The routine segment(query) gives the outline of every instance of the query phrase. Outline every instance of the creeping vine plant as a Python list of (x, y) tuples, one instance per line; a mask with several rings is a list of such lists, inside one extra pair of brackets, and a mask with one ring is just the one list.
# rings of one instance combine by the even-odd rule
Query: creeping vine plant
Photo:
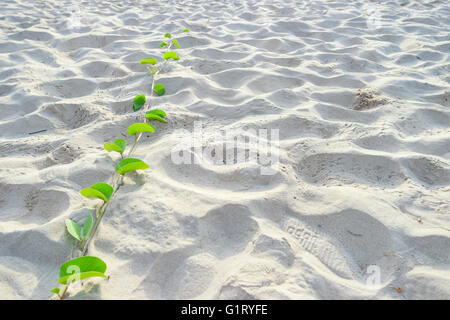
[[(73, 259), (66, 262), (60, 267), (59, 274), (60, 278), (58, 282), (63, 285), (63, 289), (55, 288), (50, 290), (63, 300), (71, 283), (87, 278), (94, 277), (108, 278), (105, 274), (107, 268), (106, 263), (97, 257), (86, 255), (89, 244), (95, 235), (98, 226), (108, 206), (122, 184), (124, 175), (130, 172), (149, 168), (148, 164), (143, 161), (132, 156), (144, 132), (154, 132), (154, 128), (150, 125), (149, 121), (158, 121), (166, 123), (166, 113), (159, 109), (148, 110), (150, 106), (150, 100), (155, 92), (159, 97), (165, 94), (165, 88), (162, 84), (154, 82), (161, 70), (161, 66), (172, 60), (180, 60), (179, 56), (173, 47), (180, 48), (180, 44), (169, 32), (163, 36), (168, 39), (161, 42), (160, 47), (165, 49), (162, 62), (158, 62), (157, 58), (150, 57), (140, 60), (141, 64), (146, 65), (152, 80), (150, 94), (148, 98), (144, 94), (137, 95), (134, 99), (132, 107), (135, 112), (142, 109), (143, 120), (129, 126), (127, 131), (134, 139), (133, 144), (125, 156), (127, 141), (123, 139), (116, 139), (113, 143), (105, 142), (104, 149), (109, 152), (114, 151), (120, 153), (120, 159), (115, 166), (115, 172), (111, 180), (112, 184), (100, 182), (80, 191), (82, 196), (101, 200), (102, 202), (97, 208), (94, 216), (89, 213), (82, 226), (70, 219), (65, 220), (66, 228), (70, 235), (78, 241), (78, 252)], [(187, 28), (182, 32), (190, 32)]]

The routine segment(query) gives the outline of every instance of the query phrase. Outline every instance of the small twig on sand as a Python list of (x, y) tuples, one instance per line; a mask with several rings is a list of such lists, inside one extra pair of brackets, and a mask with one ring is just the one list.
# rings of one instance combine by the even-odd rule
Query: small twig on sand
[(47, 131), (47, 129), (41, 129), (43, 130), (39, 130), (34, 132), (28, 133), (30, 135), (39, 133)]

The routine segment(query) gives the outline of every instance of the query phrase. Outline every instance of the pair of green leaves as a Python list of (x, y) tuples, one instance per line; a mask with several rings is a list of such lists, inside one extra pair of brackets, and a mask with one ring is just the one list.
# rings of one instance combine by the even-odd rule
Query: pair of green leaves
[(104, 202), (108, 202), (111, 196), (114, 191), (114, 188), (110, 185), (106, 183), (96, 183), (89, 188), (85, 188), (80, 191), (81, 195), (88, 198), (97, 198), (103, 200)]
[[(152, 134), (155, 130), (154, 129), (150, 124), (146, 123), (134, 123), (128, 127), (127, 131), (130, 135), (134, 135), (138, 133), (147, 132), (151, 132)], [(146, 118), (149, 120), (154, 120), (159, 121), (164, 123), (168, 122), (163, 118), (167, 116), (166, 115), (166, 114), (163, 110), (159, 109), (153, 109), (155, 110), (151, 110), (146, 113)]]
[(163, 118), (166, 117), (166, 113), (162, 110), (158, 109), (153, 109), (155, 110), (151, 110), (146, 113), (146, 119), (150, 120), (154, 120), (159, 121), (165, 123), (167, 123), (167, 121)]
[[(144, 170), (149, 168), (149, 165), (139, 159), (133, 158), (126, 158), (117, 163), (116, 168), (117, 172), (122, 175), (132, 171), (139, 170)], [(135, 123), (130, 125), (127, 130), (130, 135), (135, 135), (139, 133), (148, 132), (154, 132), (154, 128), (150, 124), (146, 123)], [(150, 120), (154, 120), (166, 123), (167, 122), (164, 118), (167, 114), (162, 110), (158, 109), (154, 109), (147, 112), (145, 117)]]
[[(145, 104), (146, 100), (146, 96), (144, 95), (136, 95), (133, 101), (133, 110), (136, 111), (140, 110)], [(154, 87), (154, 91), (159, 95), (157, 96), (161, 96), (165, 94), (165, 89), (164, 85), (160, 83), (156, 83)]]
[[(177, 48), (181, 48), (180, 44), (179, 43), (176, 39), (173, 39), (172, 42)], [(162, 48), (169, 45), (168, 44), (168, 43), (164, 41), (163, 40), (160, 44), (161, 49)]]
[[(170, 39), (172, 36), (170, 33), (167, 33), (163, 36)], [(183, 32), (186, 33), (190, 31), (189, 29), (183, 29), (182, 33)]]
[[(154, 58), (150, 57), (148, 58), (143, 59), (139, 62), (142, 64), (149, 64), (153, 65), (153, 68), (148, 68), (152, 75), (155, 75), (158, 69), (156, 65), (157, 64), (157, 60)], [(141, 95), (135, 97), (135, 103), (137, 98), (140, 99), (142, 99)], [(135, 107), (135, 111), (136, 111), (141, 108), (139, 106), (137, 110)], [(141, 105), (142, 106), (145, 102), (145, 98), (143, 102)]]
[(104, 144), (104, 149), (108, 151), (108, 152), (115, 151), (121, 154), (122, 155), (125, 150), (127, 144), (126, 140), (122, 139), (116, 139), (113, 144), (106, 142)]
[[(105, 262), (99, 258), (94, 256), (82, 256), (68, 261), (61, 265), (59, 272), (60, 279), (58, 281), (59, 283), (64, 284), (72, 283), (76, 281), (92, 277), (97, 277), (108, 278), (105, 274), (107, 267)], [(59, 288), (54, 288), (51, 292), (59, 293)]]
[(93, 224), (93, 219), (92, 215), (89, 215), (84, 224), (83, 227), (82, 227), (72, 220), (70, 219), (66, 219), (65, 222), (68, 232), (76, 239), (81, 242), (85, 240), (86, 237), (89, 233), (92, 228)]
[[(153, 133), (155, 131), (153, 127), (150, 124), (146, 123), (134, 123), (128, 127), (127, 132), (131, 135), (135, 135), (139, 133), (145, 132), (149, 132)], [(146, 118), (149, 120), (154, 120), (159, 121), (164, 123), (168, 123), (167, 122), (164, 118), (167, 114), (165, 112), (159, 109), (155, 109), (155, 110), (148, 111), (146, 114)]]
[(143, 161), (139, 159), (133, 158), (126, 158), (117, 163), (116, 167), (116, 171), (121, 175), (123, 175), (129, 172), (139, 170), (144, 170), (149, 168), (149, 165)]
[[(173, 39), (172, 42), (177, 48), (181, 48), (180, 44), (179, 43), (176, 39)], [(163, 47), (168, 44), (164, 42), (162, 42), (160, 46)], [(184, 28), (183, 33), (185, 33), (189, 32), (189, 29), (185, 29)], [(171, 35), (170, 34), (166, 34), (165, 37), (171, 38)], [(164, 43), (165, 43), (165, 45), (161, 45)], [(177, 58), (176, 60), (178, 60)]]
[[(119, 174), (123, 175), (129, 172), (139, 170), (144, 170), (149, 168), (149, 165), (139, 159), (133, 158), (127, 158), (122, 160), (116, 164), (116, 170)], [(147, 123), (135, 123), (129, 126), (127, 130), (130, 135), (135, 135), (139, 133), (146, 132), (154, 132), (154, 128)]]

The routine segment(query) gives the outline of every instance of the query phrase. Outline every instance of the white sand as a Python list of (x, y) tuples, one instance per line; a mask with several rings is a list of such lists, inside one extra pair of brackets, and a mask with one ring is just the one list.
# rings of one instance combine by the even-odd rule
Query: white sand
[[(161, 57), (159, 45), (163, 34), (189, 28), (192, 33), (179, 35), (181, 61), (169, 67), (159, 80), (166, 85), (166, 95), (154, 99), (154, 106), (167, 111), (169, 124), (156, 124), (157, 132), (142, 141), (135, 154), (149, 163), (152, 169), (129, 176), (105, 216), (89, 252), (107, 261), (110, 280), (86, 280), (82, 289), (74, 288), (69, 293), (77, 299), (405, 299), (450, 298), (450, 34), (450, 6), (448, 1), (405, 0), (372, 2), (366, 1), (168, 1), (169, 6), (153, 5), (154, 1), (47, 1), (1, 0), (0, 13), (0, 299), (47, 299), (57, 282), (59, 266), (70, 257), (72, 241), (65, 230), (64, 220), (69, 217), (81, 223), (99, 202), (81, 197), (80, 189), (110, 179), (117, 156), (103, 151), (103, 142), (126, 136), (126, 128), (137, 119), (130, 106), (135, 94), (148, 93), (150, 82), (138, 60), (148, 56)], [(221, 166), (204, 163), (177, 165), (171, 159), (171, 150), (178, 142), (172, 134), (181, 128), (192, 132), (195, 121), (200, 121), (207, 132), (247, 128), (280, 130), (279, 159), (274, 176), (261, 176), (259, 164), (244, 163)], [(368, 287), (368, 267), (380, 269), (380, 283)]]

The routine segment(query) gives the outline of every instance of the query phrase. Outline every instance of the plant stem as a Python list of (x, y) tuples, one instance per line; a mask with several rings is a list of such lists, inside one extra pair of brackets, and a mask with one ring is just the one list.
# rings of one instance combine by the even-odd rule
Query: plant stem
[(59, 294), (58, 295), (58, 296), (60, 299), (61, 300), (65, 299), (64, 298), (64, 296), (68, 289), (69, 285), (70, 284), (68, 284), (64, 285), (64, 286), (61, 293)]
[[(146, 104), (144, 107), (143, 111), (145, 122), (148, 122), (146, 117), (145, 116), (147, 110), (149, 109), (150, 105), (151, 97), (152, 99), (155, 84), (156, 76), (159, 72), (159, 68), (153, 76), (152, 74), (152, 79), (151, 92)], [(129, 152), (128, 157), (132, 156), (131, 155), (134, 151), (139, 141), (143, 134), (142, 132), (135, 136), (135, 140), (133, 145)]]
[(134, 151), (137, 145), (139, 139), (142, 133), (139, 133), (139, 135), (134, 137), (134, 142), (128, 154), (128, 156), (129, 158)]

